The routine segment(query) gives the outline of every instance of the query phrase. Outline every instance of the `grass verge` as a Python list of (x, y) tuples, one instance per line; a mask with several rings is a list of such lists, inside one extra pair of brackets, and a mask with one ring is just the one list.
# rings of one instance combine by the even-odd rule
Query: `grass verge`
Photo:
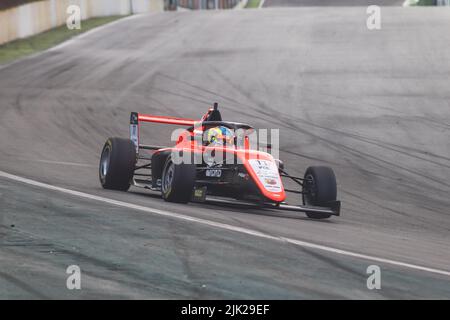
[(435, 0), (419, 0), (417, 4), (417, 5), (426, 6), (431, 6), (436, 5)]
[(51, 48), (75, 36), (88, 31), (94, 28), (124, 17), (125, 16), (111, 16), (107, 17), (92, 18), (82, 21), (80, 30), (69, 30), (66, 25), (61, 26), (27, 38), (17, 40), (1, 45), (0, 46), (0, 65), (8, 63), (20, 58)]
[(248, 0), (247, 5), (246, 4), (245, 8), (258, 8), (260, 3), (260, 0)]
[(406, 0), (405, 3), (406, 6), (434, 6), (436, 5), (435, 0)]

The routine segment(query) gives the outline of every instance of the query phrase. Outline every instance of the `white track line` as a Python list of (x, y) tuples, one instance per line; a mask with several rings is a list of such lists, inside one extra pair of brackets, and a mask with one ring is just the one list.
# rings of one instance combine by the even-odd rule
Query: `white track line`
[[(98, 166), (93, 165), (89, 164), (72, 162), (62, 161), (49, 160), (41, 159), (35, 159), (19, 157), (14, 157), (14, 159), (12, 155), (6, 155), (6, 158), (13, 158), (14, 161), (18, 161), (35, 162), (49, 164), (61, 165), (72, 166), (82, 167), (93, 168), (98, 168)], [(10, 161), (12, 160), (8, 160), (6, 161)]]
[(20, 161), (35, 162), (49, 164), (62, 165), (71, 166), (84, 167), (93, 168), (97, 168), (97, 166), (92, 165), (83, 163), (79, 163), (62, 161), (45, 160), (41, 159), (37, 159), (19, 158), (14, 159)]
[(234, 8), (233, 6), (233, 10), (240, 10), (245, 8), (247, 4), (248, 0), (242, 0), (238, 2), (235, 6)]
[[(30, 161), (37, 162), (49, 164), (63, 165), (70, 166), (86, 167), (93, 168), (97, 168), (97, 166), (81, 163), (67, 162), (63, 161), (59, 161), (43, 160), (38, 159), (36, 160), (32, 160)], [(26, 159), (25, 161), (29, 161), (31, 160)]]
[[(123, 22), (142, 17), (143, 16), (147, 14), (145, 13), (141, 13), (143, 14), (136, 14), (124, 17), (107, 23), (94, 28), (88, 31), (79, 34), (67, 40), (66, 40), (59, 44), (46, 50), (47, 51), (52, 51), (61, 49), (73, 43), (74, 42), (89, 36), (93, 34), (101, 31), (112, 26), (114, 26)], [(83, 23), (83, 21), (82, 20), (81, 23), (81, 27)], [(42, 52), (43, 53), (46, 51)]]
[(213, 221), (157, 209), (142, 206), (85, 193), (55, 186), (48, 184), (25, 178), (0, 171), (0, 177), (5, 178), (34, 186), (83, 198), (97, 201), (126, 208), (159, 215), (197, 223), (226, 230), (281, 242), (295, 245), (306, 248), (310, 248), (366, 260), (374, 261), (397, 266), (427, 272), (443, 275), (450, 276), (450, 271), (441, 270), (402, 262), (348, 251), (304, 241), (298, 240), (290, 238), (273, 236), (254, 230)]

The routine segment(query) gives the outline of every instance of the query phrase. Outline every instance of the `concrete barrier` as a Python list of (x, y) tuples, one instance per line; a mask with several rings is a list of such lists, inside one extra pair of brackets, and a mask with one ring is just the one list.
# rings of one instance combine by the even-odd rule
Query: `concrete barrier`
[(68, 17), (66, 10), (71, 5), (78, 5), (81, 9), (82, 20), (94, 17), (117, 15), (123, 15), (150, 12), (158, 12), (164, 10), (164, 0), (48, 0), (44, 1), (34, 2), (9, 9), (0, 12), (0, 45), (17, 39), (31, 36), (61, 25), (65, 24)]

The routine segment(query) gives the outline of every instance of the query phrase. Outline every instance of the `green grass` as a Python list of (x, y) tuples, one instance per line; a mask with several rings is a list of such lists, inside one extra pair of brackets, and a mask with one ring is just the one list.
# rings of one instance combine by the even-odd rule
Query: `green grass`
[(112, 16), (106, 17), (92, 18), (81, 22), (81, 30), (69, 30), (66, 25), (61, 26), (28, 38), (13, 41), (0, 46), (0, 65), (47, 49), (59, 44), (75, 36), (94, 28), (121, 18), (125, 16)]
[(245, 8), (258, 8), (260, 3), (260, 0), (248, 0), (247, 4)]
[(419, 0), (417, 5), (427, 6), (434, 5), (435, 5), (435, 1), (433, 0)]
[(435, 1), (433, 0), (409, 0), (409, 5), (412, 6), (433, 6), (435, 5)]

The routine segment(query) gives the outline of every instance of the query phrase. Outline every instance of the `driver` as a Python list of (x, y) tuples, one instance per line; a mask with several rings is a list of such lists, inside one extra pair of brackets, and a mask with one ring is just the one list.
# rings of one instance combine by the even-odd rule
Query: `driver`
[(210, 146), (223, 146), (225, 145), (230, 146), (234, 145), (234, 135), (232, 131), (228, 128), (224, 126), (220, 126), (216, 127), (213, 127), (205, 131), (204, 139), (205, 145)]

